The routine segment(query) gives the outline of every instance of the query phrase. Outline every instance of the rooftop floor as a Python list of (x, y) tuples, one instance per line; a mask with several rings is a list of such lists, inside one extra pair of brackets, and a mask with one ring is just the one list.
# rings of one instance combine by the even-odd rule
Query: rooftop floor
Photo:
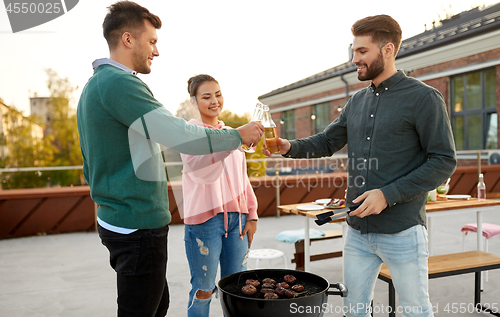
[[(116, 316), (116, 297), (115, 274), (108, 264), (108, 253), (95, 232), (85, 232), (0, 240), (0, 316), (19, 317), (47, 317)], [(183, 245), (183, 225), (171, 225), (169, 236), (169, 255), (167, 276), (171, 294), (171, 305), (167, 316), (185, 316), (189, 289), (189, 271)], [(429, 280), (431, 301), (436, 310), (435, 316), (453, 316), (457, 314), (446, 313), (446, 308), (451, 309), (452, 303), (459, 307), (462, 302), (466, 306), (473, 302), (474, 274), (456, 276)], [(432, 241), (434, 255), (458, 252), (462, 252), (462, 234), (460, 230), (463, 224), (476, 222), (475, 214), (468, 213), (450, 217), (437, 217), (433, 219), (433, 234)], [(294, 245), (280, 242), (275, 239), (276, 235), (283, 230), (301, 229), (304, 224), (304, 218), (299, 216), (261, 217), (252, 249), (265, 248), (274, 248), (284, 251), (289, 263), (293, 257)], [(311, 262), (310, 271), (323, 277), (331, 283), (342, 282), (342, 258)], [(483, 303), (500, 305), (500, 270), (489, 271), (489, 282), (485, 284), (482, 299)], [(341, 240), (329, 240), (314, 243), (311, 248), (311, 253), (316, 253), (341, 250)], [(388, 303), (387, 284), (377, 280), (374, 303), (374, 307), (386, 307)], [(483, 221), (500, 224), (500, 210), (483, 214)], [(489, 240), (489, 252), (500, 255), (500, 235)], [(222, 311), (218, 299), (213, 299), (211, 307), (211, 316), (222, 316)], [(466, 250), (474, 250), (476, 246), (475, 235), (469, 235), (466, 239)], [(341, 226), (333, 223), (318, 228), (311, 219), (311, 228), (322, 230)], [(329, 296), (329, 303), (340, 307), (342, 302), (339, 296)], [(481, 313), (466, 313), (461, 316), (488, 316)], [(274, 268), (283, 265), (278, 258), (272, 264)], [(335, 312), (325, 314), (325, 316), (342, 316)], [(249, 262), (249, 269), (254, 268), (255, 262)], [(375, 313), (375, 316), (387, 316), (387, 314)], [(294, 264), (288, 263), (288, 268), (295, 268)]]

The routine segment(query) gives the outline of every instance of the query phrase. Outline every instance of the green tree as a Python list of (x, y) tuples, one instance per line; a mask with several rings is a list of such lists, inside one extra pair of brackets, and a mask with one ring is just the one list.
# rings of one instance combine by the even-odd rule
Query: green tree
[(251, 118), (250, 114), (246, 111), (243, 115), (239, 115), (234, 113), (227, 109), (222, 111), (218, 117), (219, 119), (225, 123), (225, 125), (229, 126), (233, 128), (236, 128), (240, 126), (249, 122)]
[[(5, 122), (9, 123), (7, 128), (8, 132), (5, 137), (5, 141), (7, 149), (7, 156), (2, 158), (0, 164), (3, 166), (12, 168), (25, 167), (37, 167), (46, 166), (52, 163), (54, 156), (55, 148), (52, 143), (54, 139), (53, 136), (42, 137), (42, 127), (37, 125), (35, 116), (23, 117), (21, 112), (14, 107), (10, 107), (9, 111), (4, 116)], [(35, 171), (31, 172), (20, 172), (6, 173), (2, 175), (2, 189), (26, 188), (45, 187), (49, 176), (45, 175), (43, 178), (40, 172)]]
[[(50, 133), (55, 136), (54, 144), (56, 148), (54, 156), (54, 161), (52, 166), (75, 166), (83, 164), (77, 128), (76, 115), (76, 110), (70, 106), (70, 101), (72, 100), (72, 96), (76, 89), (70, 82), (68, 78), (60, 78), (56, 72), (51, 69), (46, 70), (48, 78), (47, 83), (51, 98), (50, 103), (51, 110), (50, 129)], [(52, 183), (63, 186), (67, 186), (73, 184), (79, 184), (83, 178), (82, 170), (64, 170), (53, 172)]]
[[(7, 156), (1, 159), (2, 166), (11, 167), (30, 167), (75, 166), (82, 165), (82, 160), (76, 122), (76, 110), (70, 107), (71, 97), (76, 88), (72, 86), (67, 78), (61, 79), (54, 70), (49, 69), (45, 71), (49, 77), (47, 82), (51, 98), (49, 103), (50, 113), (50, 121), (46, 126), (42, 126), (44, 133), (43, 137), (34, 133), (39, 129), (35, 122), (42, 121), (34, 116), (23, 117), (21, 113), (13, 107), (5, 116), (9, 123), (5, 139), (7, 144)], [(80, 185), (83, 179), (82, 169), (69, 170), (34, 172), (15, 172), (2, 175), (2, 188), (8, 189), (41, 187), (59, 185), (59, 186)]]

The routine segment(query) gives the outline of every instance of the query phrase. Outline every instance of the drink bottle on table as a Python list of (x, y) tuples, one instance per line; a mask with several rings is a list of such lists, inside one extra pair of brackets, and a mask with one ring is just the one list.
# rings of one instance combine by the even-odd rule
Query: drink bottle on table
[(479, 176), (479, 181), (477, 186), (478, 194), (478, 200), (482, 201), (486, 200), (486, 191), (483, 174), (481, 173)]

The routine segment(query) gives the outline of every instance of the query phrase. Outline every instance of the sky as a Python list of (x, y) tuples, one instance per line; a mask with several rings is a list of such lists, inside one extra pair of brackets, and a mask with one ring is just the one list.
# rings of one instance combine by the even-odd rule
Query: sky
[[(401, 24), (404, 39), (425, 31), (425, 23), (429, 29), (433, 21), (438, 21), (449, 12), (458, 13), (478, 6), (495, 4), (500, 0), (422, 0), (406, 5), (401, 0), (368, 1), (308, 0), (260, 0), (246, 1), (224, 0), (174, 0), (135, 0), (141, 5), (160, 17), (163, 24), (161, 29), (157, 31), (159, 56), (154, 59), (151, 74), (138, 75), (150, 88), (157, 99), (174, 114), (181, 103), (188, 98), (187, 81), (191, 76), (203, 73), (210, 74), (218, 80), (224, 97), (224, 108), (236, 113), (252, 112), (258, 96), (348, 61), (348, 48), (352, 40), (350, 28), (354, 22), (364, 17), (379, 14), (389, 14)], [(56, 19), (31, 29), (12, 34), (5, 7), (0, 7), (0, 97), (8, 106), (13, 106), (29, 115), (29, 98), (35, 96), (49, 96), (45, 69), (53, 69), (62, 78), (67, 78), (77, 88), (72, 103), (75, 109), (83, 87), (92, 74), (92, 62), (96, 59), (110, 56), (107, 44), (102, 35), (102, 24), (108, 6), (117, 0), (80, 0), (76, 7)]]

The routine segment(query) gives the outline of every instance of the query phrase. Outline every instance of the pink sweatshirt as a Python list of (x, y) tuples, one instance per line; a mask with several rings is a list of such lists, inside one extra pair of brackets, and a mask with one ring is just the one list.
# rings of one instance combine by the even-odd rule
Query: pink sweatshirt
[[(227, 234), (227, 212), (238, 212), (247, 214), (247, 220), (258, 219), (257, 210), (257, 200), (247, 175), (245, 154), (237, 149), (230, 152), (219, 152), (207, 155), (191, 155), (181, 154), (183, 165), (183, 174), (182, 179), (184, 210), (184, 223), (190, 225), (203, 223), (219, 213), (225, 213), (225, 229)], [(193, 119), (188, 122), (205, 127), (218, 129), (227, 128), (221, 120), (218, 125), (213, 127), (198, 120)], [(242, 229), (240, 219), (240, 234)]]

